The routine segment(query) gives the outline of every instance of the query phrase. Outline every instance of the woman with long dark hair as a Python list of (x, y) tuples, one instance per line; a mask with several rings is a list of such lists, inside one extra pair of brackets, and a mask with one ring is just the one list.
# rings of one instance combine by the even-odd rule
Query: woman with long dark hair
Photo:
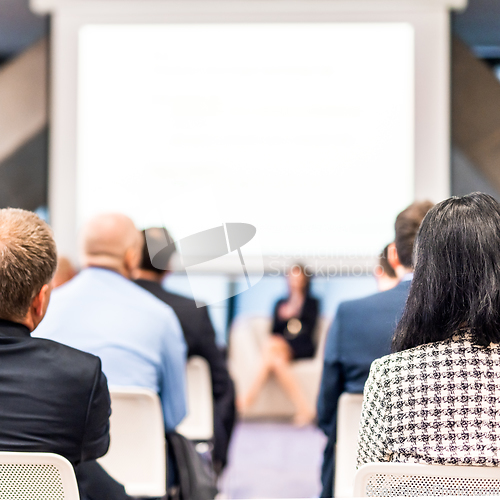
[(490, 196), (480, 193), (447, 199), (430, 210), (422, 222), (416, 241), (414, 253), (414, 275), (405, 310), (396, 330), (393, 341), (393, 353), (374, 362), (366, 385), (358, 449), (358, 465), (380, 461), (464, 465), (500, 466), (500, 205)]
[(275, 306), (272, 333), (264, 347), (262, 364), (250, 388), (244, 397), (239, 398), (237, 402), (238, 409), (243, 412), (253, 404), (269, 376), (274, 373), (278, 382), (288, 395), (296, 408), (295, 423), (300, 426), (310, 423), (315, 418), (315, 411), (310, 405), (291, 370), (291, 362), (296, 359), (314, 357), (315, 349), (313, 335), (318, 314), (318, 301), (310, 295), (310, 277), (303, 266), (295, 263), (290, 269), (287, 276), (288, 280), (289, 294), (286, 298), (279, 300)]

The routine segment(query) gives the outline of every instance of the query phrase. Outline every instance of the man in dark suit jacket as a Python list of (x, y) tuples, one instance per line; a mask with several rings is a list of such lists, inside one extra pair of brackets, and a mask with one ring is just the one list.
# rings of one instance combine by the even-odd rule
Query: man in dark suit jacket
[[(162, 287), (162, 283), (169, 269), (169, 262), (172, 255), (175, 251), (175, 244), (166, 230), (162, 228), (151, 228), (142, 232), (145, 240), (140, 268), (136, 273), (136, 283), (153, 294), (158, 298), (172, 307), (180, 322), (188, 349), (188, 358), (195, 355), (203, 357), (209, 364), (211, 373), (214, 402), (214, 440), (213, 461), (215, 472), (220, 473), (227, 461), (227, 451), (235, 420), (235, 395), (234, 386), (228, 372), (226, 362), (223, 354), (216, 344), (215, 339), (215, 333), (206, 307), (197, 307), (195, 301), (186, 297), (168, 292)], [(155, 254), (154, 265), (151, 260), (149, 247), (160, 248), (165, 241), (169, 242), (168, 246)]]
[(415, 202), (398, 215), (395, 224), (396, 241), (389, 246), (388, 261), (401, 281), (395, 288), (360, 299), (345, 302), (340, 304), (326, 341), (323, 372), (318, 402), (318, 424), (328, 437), (328, 442), (325, 449), (322, 471), (322, 479), (323, 489), (320, 497), (329, 498), (333, 496), (337, 411), (338, 399), (343, 392), (354, 393), (362, 393), (366, 381), (368, 377), (371, 363), (376, 359), (390, 353), (391, 341), (395, 327), (404, 309), (411, 281), (413, 244), (420, 224), (426, 213), (433, 205), (429, 202)]
[[(102, 372), (99, 358), (49, 340), (31, 337), (31, 333), (43, 319), (49, 302), (51, 291), (51, 280), (57, 266), (56, 249), (49, 227), (33, 213), (15, 209), (2, 209), (0, 213), (0, 401), (0, 450), (23, 452), (51, 452), (64, 456), (75, 466), (81, 482), (88, 482), (90, 470), (106, 475), (94, 460), (105, 454), (109, 445), (109, 429), (110, 399), (106, 379)], [(107, 490), (99, 493), (99, 498), (117, 498)], [(81, 491), (83, 497), (87, 498), (87, 491)]]

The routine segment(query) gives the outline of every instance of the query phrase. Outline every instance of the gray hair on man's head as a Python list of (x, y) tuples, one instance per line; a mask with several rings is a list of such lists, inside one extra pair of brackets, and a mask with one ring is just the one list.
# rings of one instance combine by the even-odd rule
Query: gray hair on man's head
[(50, 227), (34, 213), (25, 210), (8, 208), (0, 210), (0, 318), (10, 320), (20, 320), (25, 317), (33, 300), (45, 284), (50, 282), (55, 272), (57, 265), (57, 254), (56, 247)]

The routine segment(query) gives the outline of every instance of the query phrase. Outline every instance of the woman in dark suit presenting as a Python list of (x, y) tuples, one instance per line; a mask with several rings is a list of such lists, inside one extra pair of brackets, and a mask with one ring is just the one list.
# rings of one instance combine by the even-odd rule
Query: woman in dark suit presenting
[(274, 373), (278, 381), (288, 395), (295, 406), (296, 410), (294, 421), (297, 425), (306, 425), (314, 419), (316, 413), (305, 397), (291, 370), (291, 364), (292, 360), (314, 357), (315, 347), (313, 340), (313, 335), (318, 314), (318, 301), (310, 295), (310, 280), (303, 266), (296, 264), (290, 270), (288, 276), (289, 296), (278, 301), (275, 307), (272, 334), (264, 348), (263, 357), (263, 363), (254, 381), (245, 397), (241, 398), (238, 402), (239, 410), (243, 411), (252, 405), (270, 374)]

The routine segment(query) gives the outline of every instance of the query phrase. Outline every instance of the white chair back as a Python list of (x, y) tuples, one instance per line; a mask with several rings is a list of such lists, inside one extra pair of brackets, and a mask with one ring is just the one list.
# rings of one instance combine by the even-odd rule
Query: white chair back
[(193, 356), (188, 360), (187, 367), (187, 397), (188, 411), (186, 416), (178, 426), (176, 430), (185, 437), (194, 441), (207, 441), (213, 438), (214, 433), (213, 410), (213, 397), (211, 376), (208, 362), (205, 359), (198, 356)]
[(148, 389), (135, 387), (110, 387), (112, 413), (110, 420), (110, 447), (107, 454), (98, 461), (111, 476), (124, 485), (127, 493), (132, 496), (143, 497), (160, 497), (166, 494), (166, 469), (167, 465), (165, 432), (164, 425), (163, 413), (159, 397), (155, 392)]
[(353, 497), (354, 479), (356, 473), (357, 445), (363, 398), (363, 394), (357, 394), (343, 393), (339, 398), (337, 414), (337, 437), (335, 467), (335, 476), (334, 497)]
[(2, 499), (15, 500), (80, 500), (77, 484), (73, 467), (70, 462), (63, 457), (54, 453), (0, 452), (0, 494)]
[(430, 496), (434, 497), (443, 496), (500, 496), (500, 467), (428, 465), (399, 463), (374, 463), (362, 465), (356, 474), (354, 496), (359, 497), (411, 497)]

